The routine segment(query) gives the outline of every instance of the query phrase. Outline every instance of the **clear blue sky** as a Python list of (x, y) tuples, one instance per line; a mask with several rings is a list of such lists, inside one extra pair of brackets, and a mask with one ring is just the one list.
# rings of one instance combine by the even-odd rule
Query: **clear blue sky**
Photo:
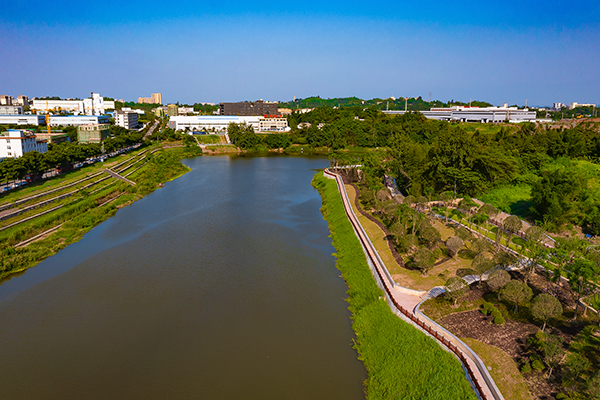
[(288, 100), (316, 95), (323, 97), (359, 97), (420, 96), (444, 101), (478, 99), (495, 103), (549, 105), (555, 101), (600, 104), (600, 1), (428, 1), (331, 1), (327, 2), (266, 0), (262, 1), (111, 1), (90, 2), (78, 0), (28, 1), (3, 1), (0, 10), (0, 93), (9, 95), (85, 97), (92, 91), (111, 97), (133, 100), (161, 91), (164, 101), (185, 103), (254, 100)]

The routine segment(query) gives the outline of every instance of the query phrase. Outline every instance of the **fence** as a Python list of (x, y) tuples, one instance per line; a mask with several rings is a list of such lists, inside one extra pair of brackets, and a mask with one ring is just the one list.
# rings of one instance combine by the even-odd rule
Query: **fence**
[[(453, 335), (423, 315), (428, 321), (424, 321), (415, 314), (405, 308), (397, 302), (390, 289), (396, 285), (363, 228), (354, 213), (342, 180), (338, 174), (326, 170), (323, 172), (328, 176), (335, 179), (342, 199), (345, 210), (361, 244), (373, 266), (372, 270), (378, 284), (384, 291), (388, 302), (395, 313), (400, 313), (429, 335), (434, 338), (454, 354), (461, 362), (478, 396), (484, 400), (505, 400), (496, 386), (483, 363), (470, 348)], [(486, 385), (484, 390), (471, 364), (475, 365)], [(465, 352), (471, 353), (472, 358), (467, 359)]]

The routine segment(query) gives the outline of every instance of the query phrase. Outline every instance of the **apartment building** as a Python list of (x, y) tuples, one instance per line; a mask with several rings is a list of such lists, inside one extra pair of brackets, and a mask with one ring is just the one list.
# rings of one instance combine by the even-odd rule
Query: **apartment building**
[(37, 151), (44, 154), (48, 149), (46, 140), (40, 140), (35, 134), (30, 131), (17, 129), (10, 129), (5, 132), (0, 133), (0, 158), (17, 158), (28, 152)]

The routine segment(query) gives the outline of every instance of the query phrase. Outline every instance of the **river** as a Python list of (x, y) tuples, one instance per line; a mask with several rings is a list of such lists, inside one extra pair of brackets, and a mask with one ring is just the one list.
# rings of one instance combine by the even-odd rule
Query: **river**
[(183, 160), (192, 171), (124, 209), (63, 250), (23, 274), (0, 284), (0, 399), (362, 399), (365, 370), (352, 346), (353, 334), (345, 297), (346, 287), (337, 270), (327, 226), (320, 213), (320, 197), (310, 184), (315, 169), (327, 166), (327, 159), (315, 157), (239, 157), (217, 156)]

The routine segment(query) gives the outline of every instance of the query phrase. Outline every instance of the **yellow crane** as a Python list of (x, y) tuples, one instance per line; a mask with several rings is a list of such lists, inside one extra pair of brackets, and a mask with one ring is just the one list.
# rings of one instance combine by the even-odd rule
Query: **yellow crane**
[(51, 133), (50, 116), (48, 107), (48, 101), (46, 101), (46, 118), (47, 132), (49, 136)]

